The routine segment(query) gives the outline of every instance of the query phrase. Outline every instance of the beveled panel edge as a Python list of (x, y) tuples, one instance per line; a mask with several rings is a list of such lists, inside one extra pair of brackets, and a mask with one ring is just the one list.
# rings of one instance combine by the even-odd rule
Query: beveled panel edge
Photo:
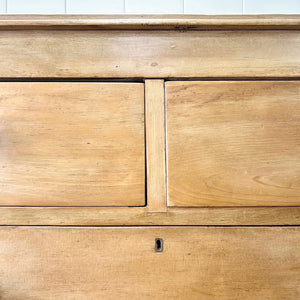
[(82, 30), (87, 29), (112, 30), (116, 29), (121, 30), (207, 30), (238, 29), (284, 29), (288, 30), (295, 29), (300, 29), (300, 15), (2, 15), (0, 18), (0, 29), (9, 29), (13, 30), (28, 29), (38, 29), (42, 30), (55, 29), (67, 29)]
[(178, 226), (269, 226), (300, 225), (300, 207), (266, 207), (220, 208), (183, 208), (169, 207), (167, 212), (163, 213), (149, 213), (146, 207), (46, 207), (0, 207), (0, 226), (9, 226), (20, 225), (35, 226), (39, 225), (43, 226)]

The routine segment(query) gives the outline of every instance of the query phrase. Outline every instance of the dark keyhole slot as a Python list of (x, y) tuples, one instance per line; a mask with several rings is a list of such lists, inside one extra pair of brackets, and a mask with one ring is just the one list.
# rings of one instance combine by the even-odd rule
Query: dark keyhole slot
[(159, 238), (158, 238), (156, 239), (155, 240), (155, 251), (158, 252), (163, 252), (163, 239)]

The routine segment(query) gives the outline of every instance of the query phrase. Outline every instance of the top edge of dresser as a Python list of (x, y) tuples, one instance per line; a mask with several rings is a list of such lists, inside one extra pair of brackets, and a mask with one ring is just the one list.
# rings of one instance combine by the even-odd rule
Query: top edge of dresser
[(270, 30), (274, 29), (281, 30), (295, 30), (300, 29), (300, 15), (2, 15), (0, 18), (0, 30), (7, 29), (13, 30), (28, 29), (50, 30), (54, 29), (77, 30), (170, 30)]

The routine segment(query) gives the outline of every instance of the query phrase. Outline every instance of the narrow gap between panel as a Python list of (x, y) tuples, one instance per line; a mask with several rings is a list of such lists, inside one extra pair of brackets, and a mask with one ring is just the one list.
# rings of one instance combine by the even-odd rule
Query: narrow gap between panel
[(211, 32), (209, 31), (218, 32), (226, 32), (231, 31), (244, 32), (261, 31), (259, 32), (268, 31), (283, 31), (281, 32), (289, 31), (299, 31), (299, 25), (291, 25), (291, 27), (282, 28), (283, 25), (279, 25), (272, 28), (259, 28), (259, 24), (257, 28), (248, 28), (252, 26), (250, 26), (243, 28), (234, 28), (234, 26), (229, 26), (226, 28), (197, 28), (197, 24), (194, 28), (193, 25), (189, 26), (179, 25), (173, 28), (157, 28), (153, 27), (145, 28), (128, 28), (124, 27), (122, 28), (118, 26), (114, 27), (105, 26), (97, 25), (82, 25), (77, 28), (72, 26), (77, 26), (75, 25), (70, 25), (70, 27), (67, 25), (49, 25), (44, 27), (43, 25), (24, 25), (4, 25), (0, 26), (0, 30), (11, 31), (19, 31), (19, 32), (32, 30), (39, 31), (67, 31), (71, 32), (84, 31), (106, 31), (108, 30), (114, 32), (114, 31), (139, 32), (178, 32), (182, 33), (189, 32)]
[(166, 89), (166, 79), (164, 82), (164, 121), (165, 139), (165, 173), (166, 195), (166, 201), (167, 211), (169, 206), (168, 187), (168, 152), (167, 127), (167, 101), (166, 96), (167, 98)]
[[(40, 206), (32, 205), (0, 205), (0, 208), (54, 208), (109, 208), (113, 209), (124, 208), (134, 208), (145, 207), (144, 205), (140, 205), (136, 206), (136, 205), (131, 206), (125, 205), (117, 205), (113, 206), (109, 205), (93, 206), (94, 205), (89, 206), (85, 206), (81, 205), (73, 206), (68, 205), (64, 206), (50, 205), (52, 206), (44, 206), (38, 205)], [(250, 209), (261, 208), (299, 208), (299, 205), (295, 206), (271, 206), (262, 205), (258, 206), (171, 206), (167, 208), (174, 209), (200, 209), (198, 210), (205, 209), (215, 210), (222, 209), (229, 209), (227, 210), (241, 208), (243, 209), (246, 208)], [(167, 213), (165, 212), (151, 212), (154, 213)]]
[(288, 77), (290, 78), (284, 77), (191, 77), (187, 78), (175, 77), (171, 77), (165, 79), (166, 82), (171, 81), (299, 81), (300, 77)]
[(147, 158), (147, 138), (146, 118), (147, 118), (146, 111), (147, 107), (146, 102), (146, 85), (144, 82), (144, 155), (145, 177), (145, 203), (144, 207), (147, 207), (148, 201), (148, 197), (147, 180), (148, 167)]
[(13, 77), (15, 78), (0, 78), (0, 82), (94, 82), (99, 83), (103, 82), (105, 83), (114, 82), (121, 83), (123, 82), (128, 83), (126, 82), (133, 83), (144, 83), (144, 78), (139, 78), (135, 77), (131, 78), (83, 78), (72, 78), (67, 77), (61, 78), (57, 78), (53, 77), (49, 78), (37, 78), (33, 77), (29, 78), (19, 78)]
[(276, 227), (291, 227), (300, 228), (300, 225), (293, 225), (285, 224), (277, 225), (279, 224), (273, 225), (217, 225), (219, 224), (213, 225), (173, 225), (175, 224), (169, 225), (135, 225), (45, 225), (41, 224), (29, 225), (11, 224), (9, 225), (0, 225), (0, 227), (12, 227), (16, 226), (21, 227), (53, 227), (82, 228), (114, 228), (114, 227), (118, 228), (145, 227), (153, 228), (158, 227), (175, 227), (188, 228), (193, 227), (193, 228), (197, 227), (206, 228), (237, 228), (241, 227), (250, 228), (255, 228)]
[(91, 205), (90, 206), (78, 205), (77, 206), (73, 205), (74, 206), (68, 205), (63, 206), (55, 205), (50, 205), (46, 206), (36, 205), (0, 205), (0, 209), (3, 208), (109, 208), (113, 209), (124, 208), (141, 208), (146, 206), (144, 205), (135, 205), (131, 206), (125, 205), (114, 205), (116, 206), (108, 205), (103, 205), (99, 206)]
[(300, 77), (288, 77), (290, 78), (284, 77), (187, 77), (170, 77), (148, 78), (143, 77), (121, 78), (93, 78), (95, 77), (89, 78), (71, 78), (67, 77), (63, 78), (53, 78), (55, 77), (47, 78), (19, 78), (13, 77), (15, 78), (0, 78), (0, 82), (94, 82), (98, 83), (105, 82), (103, 83), (111, 82), (115, 82), (119, 83), (123, 82), (136, 83), (143, 83), (147, 80), (164, 80), (165, 82), (172, 81), (300, 81)]

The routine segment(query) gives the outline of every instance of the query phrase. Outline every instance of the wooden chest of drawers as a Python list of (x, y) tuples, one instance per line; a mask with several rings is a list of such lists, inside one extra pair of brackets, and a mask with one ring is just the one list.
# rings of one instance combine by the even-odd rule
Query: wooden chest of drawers
[(300, 16), (221, 16), (217, 17), (101, 16), (2, 16), (0, 23), (0, 299), (300, 299), (300, 80)]

